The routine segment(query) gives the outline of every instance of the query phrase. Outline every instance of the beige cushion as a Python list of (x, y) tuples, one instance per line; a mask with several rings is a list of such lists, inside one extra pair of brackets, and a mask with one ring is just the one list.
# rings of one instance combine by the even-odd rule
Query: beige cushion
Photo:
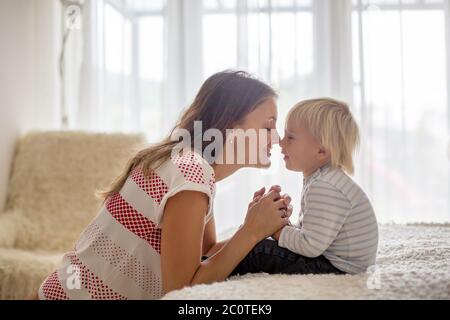
[(145, 147), (145, 140), (142, 135), (104, 134), (65, 131), (63, 132), (33, 132), (20, 139), (13, 162), (5, 210), (0, 215), (0, 248), (5, 248), (0, 251), (0, 298), (22, 298), (34, 290), (54, 267), (55, 257), (72, 248), (79, 235), (96, 214), (102, 202), (95, 195), (95, 191), (106, 187), (124, 168), (130, 157), (139, 149)]
[(16, 249), (6, 249), (0, 248), (0, 299), (23, 299), (29, 297), (40, 285), (45, 277), (52, 272), (61, 259), (62, 254), (58, 253), (41, 251), (31, 251)]

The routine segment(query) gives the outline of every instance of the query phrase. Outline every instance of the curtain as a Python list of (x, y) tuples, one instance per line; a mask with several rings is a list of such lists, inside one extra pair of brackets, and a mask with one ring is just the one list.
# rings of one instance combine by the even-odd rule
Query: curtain
[[(285, 115), (289, 109), (301, 99), (322, 96), (331, 96), (349, 102), (360, 127), (363, 144), (356, 160), (355, 179), (364, 189), (373, 203), (380, 222), (450, 221), (449, 107), (450, 103), (449, 38), (449, 0), (441, 0), (167, 0), (100, 0), (86, 2), (83, 11), (83, 58), (78, 109), (72, 112), (72, 127), (101, 131), (144, 132), (152, 142), (167, 134), (184, 108), (188, 106), (203, 81), (213, 73), (230, 68), (245, 69), (276, 88), (280, 94), (278, 130), (283, 136)], [(272, 166), (269, 170), (244, 169), (218, 184), (215, 208), (218, 231), (242, 223), (251, 194), (260, 187), (278, 184), (293, 197), (294, 211), (299, 211), (302, 178), (300, 174), (286, 171), (278, 147), (272, 155)]]
[(450, 81), (449, 62), (449, 1), (379, 1), (354, 1), (356, 7), (353, 11), (354, 58), (354, 106), (363, 130), (364, 144), (359, 160), (360, 166), (359, 175), (377, 207), (377, 212), (381, 220), (428, 221), (448, 221), (450, 217), (449, 196), (449, 105)]

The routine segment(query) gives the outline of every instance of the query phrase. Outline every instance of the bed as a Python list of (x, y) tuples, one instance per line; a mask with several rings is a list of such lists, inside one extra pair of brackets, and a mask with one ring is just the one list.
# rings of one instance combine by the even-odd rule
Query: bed
[(261, 273), (233, 277), (225, 281), (207, 285), (198, 285), (171, 292), (162, 298), (175, 300), (192, 299), (252, 299), (256, 300), (265, 299), (409, 299), (450, 299), (450, 224), (410, 224), (406, 225), (392, 224), (380, 225), (380, 239), (377, 260), (376, 264), (365, 273), (357, 275), (272, 275)]

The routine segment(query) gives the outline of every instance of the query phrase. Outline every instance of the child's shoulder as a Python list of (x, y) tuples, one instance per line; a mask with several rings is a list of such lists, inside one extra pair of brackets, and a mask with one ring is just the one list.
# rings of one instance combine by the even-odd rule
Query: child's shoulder
[(345, 197), (349, 202), (354, 203), (364, 193), (359, 185), (349, 176), (341, 169), (339, 168), (328, 167), (320, 172), (316, 179), (311, 183), (311, 187), (316, 187), (323, 188), (327, 189), (332, 192), (338, 193)]

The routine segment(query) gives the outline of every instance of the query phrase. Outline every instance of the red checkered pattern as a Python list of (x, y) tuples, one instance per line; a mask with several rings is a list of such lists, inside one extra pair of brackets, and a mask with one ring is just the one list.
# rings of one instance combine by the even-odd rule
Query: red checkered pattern
[(107, 201), (106, 207), (109, 213), (120, 223), (126, 228), (141, 238), (149, 242), (149, 243), (159, 254), (161, 250), (161, 229), (157, 228), (153, 222), (143, 215), (139, 213), (129, 204), (123, 198), (120, 193), (116, 193)]
[[(162, 231), (158, 226), (159, 218), (152, 218), (157, 212), (138, 212), (132, 200), (125, 200), (118, 191), (106, 200), (105, 206), (100, 213), (100, 218), (111, 216), (115, 219), (95, 219), (84, 231), (76, 245), (74, 250), (66, 254), (65, 265), (61, 267), (61, 275), (66, 272), (67, 268), (71, 265), (76, 268), (83, 290), (75, 292), (80, 298), (103, 299), (125, 299), (139, 296), (159, 299), (162, 295), (162, 280), (160, 267), (161, 261), (161, 235)], [(211, 169), (199, 155), (194, 152), (190, 152), (181, 156), (171, 158), (173, 166), (164, 166), (156, 172), (151, 170), (148, 175), (144, 175), (141, 165), (130, 173), (130, 179), (154, 201), (159, 206), (150, 206), (151, 211), (158, 211), (162, 201), (169, 191), (177, 190), (187, 182), (199, 184), (209, 189), (213, 198), (216, 190), (214, 173), (209, 174)], [(44, 282), (41, 289), (43, 296), (49, 299), (69, 299), (68, 294), (76, 291), (68, 291), (63, 282), (58, 280), (58, 275), (55, 271)], [(149, 261), (142, 262), (138, 257), (146, 254), (142, 251), (153, 250), (142, 242), (147, 242), (158, 254), (153, 255)], [(121, 224), (124, 228), (114, 229), (108, 224)], [(115, 232), (114, 237), (108, 232)], [(136, 292), (137, 287), (143, 289)], [(137, 198), (131, 195), (130, 199)], [(134, 237), (130, 232), (139, 237)]]
[(53, 273), (49, 275), (42, 285), (42, 290), (45, 298), (49, 300), (69, 300), (69, 299), (59, 281), (58, 275), (57, 272), (53, 272)]
[(161, 287), (160, 278), (156, 275), (148, 268), (140, 263), (135, 257), (129, 254), (122, 248), (111, 240), (107, 235), (100, 233), (99, 235), (92, 245), (93, 250), (100, 256), (101, 256), (113, 266), (117, 268), (125, 275), (137, 284), (140, 288), (149, 293), (155, 298), (159, 298)]
[(168, 191), (168, 187), (164, 181), (152, 170), (148, 178), (144, 176), (142, 169), (138, 166), (131, 174), (132, 178), (139, 187), (146, 192), (149, 196), (153, 198), (155, 202), (159, 205), (165, 195)]
[(89, 293), (92, 299), (101, 300), (126, 300), (127, 298), (118, 293), (115, 292), (110, 288), (97, 276), (88, 269), (79, 259), (74, 253), (68, 255), (71, 261), (72, 265), (76, 266), (80, 272), (81, 283), (83, 286)]
[(177, 156), (173, 158), (173, 161), (178, 167), (183, 174), (187, 181), (196, 183), (205, 184), (205, 181), (201, 164), (202, 159), (194, 153), (190, 152), (181, 156)]

